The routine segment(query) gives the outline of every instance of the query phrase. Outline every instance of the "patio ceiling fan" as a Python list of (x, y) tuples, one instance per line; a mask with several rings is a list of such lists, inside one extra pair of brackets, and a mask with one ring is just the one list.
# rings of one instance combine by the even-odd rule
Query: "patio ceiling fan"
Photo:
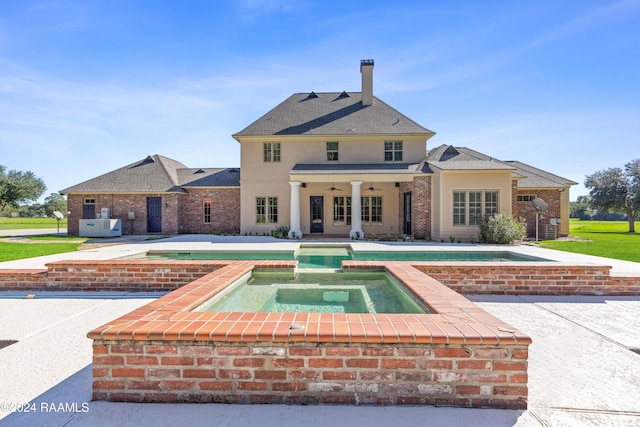
[(374, 191), (381, 191), (381, 189), (377, 188), (374, 187), (372, 183), (369, 184), (371, 185), (367, 188), (368, 190), (373, 192)]
[(334, 191), (342, 191), (344, 190), (335, 187), (334, 183), (331, 184), (333, 185), (329, 188), (324, 190), (327, 191), (329, 190), (333, 192)]

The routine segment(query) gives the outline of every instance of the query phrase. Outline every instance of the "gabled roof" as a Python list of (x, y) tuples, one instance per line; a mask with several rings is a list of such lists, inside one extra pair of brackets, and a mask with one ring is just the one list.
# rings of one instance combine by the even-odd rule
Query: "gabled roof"
[(470, 149), (463, 147), (455, 147), (448, 145), (442, 145), (431, 150), (427, 154), (426, 161), (429, 166), (444, 170), (515, 170), (516, 168), (496, 159)]
[(78, 184), (60, 191), (61, 194), (78, 193), (151, 193), (174, 192), (184, 192), (178, 186), (176, 168), (187, 168), (181, 163), (159, 155), (153, 155), (139, 161)]
[(235, 187), (240, 185), (240, 170), (237, 168), (202, 168), (200, 169), (179, 169), (178, 174), (179, 182), (181, 187), (227, 187), (231, 186)]
[(184, 193), (183, 187), (239, 186), (239, 169), (190, 169), (178, 161), (159, 155), (153, 155), (136, 162), (60, 191), (61, 194), (82, 193)]
[(294, 94), (247, 127), (233, 136), (235, 138), (247, 136), (321, 135), (379, 134), (400, 135), (424, 135), (427, 139), (436, 133), (423, 127), (375, 97), (373, 105), (363, 106), (361, 100), (362, 96), (361, 92), (344, 92), (314, 93), (295, 93)]
[(562, 188), (568, 186), (577, 185), (578, 183), (559, 176), (542, 170), (518, 161), (506, 161), (504, 162), (517, 168), (518, 172), (525, 178), (518, 180), (518, 188)]

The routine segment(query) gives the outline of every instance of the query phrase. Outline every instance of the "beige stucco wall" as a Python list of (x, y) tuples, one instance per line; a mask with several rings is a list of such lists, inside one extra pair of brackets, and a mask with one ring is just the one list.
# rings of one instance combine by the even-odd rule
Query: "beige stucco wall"
[[(364, 233), (391, 234), (398, 234), (398, 193), (394, 182), (413, 180), (413, 175), (384, 174), (376, 175), (337, 175), (333, 174), (319, 175), (298, 175), (290, 176), (290, 172), (297, 163), (315, 164), (384, 163), (384, 141), (403, 140), (403, 163), (416, 163), (424, 159), (426, 147), (425, 136), (399, 136), (387, 135), (369, 136), (357, 135), (336, 137), (331, 136), (291, 137), (240, 137), (241, 153), (241, 233), (263, 234), (268, 233), (278, 225), (290, 225), (290, 180), (304, 182), (308, 187), (300, 189), (301, 211), (300, 219), (303, 233), (309, 233), (309, 195), (325, 195), (325, 234), (348, 234), (350, 227), (333, 225), (333, 194), (329, 189), (335, 182), (336, 188), (341, 183), (345, 197), (351, 194), (350, 180), (362, 180), (362, 196), (368, 195), (369, 182), (376, 182), (375, 188), (383, 188), (384, 192), (374, 192), (383, 194), (383, 225), (373, 225), (363, 224)], [(256, 224), (256, 197), (278, 197), (278, 224)], [(280, 142), (280, 162), (263, 162), (263, 146), (264, 142)], [(339, 141), (339, 161), (326, 161), (326, 145), (327, 141)]]
[[(440, 217), (433, 223), (432, 239), (449, 241), (451, 236), (464, 241), (477, 239), (478, 226), (453, 226), (453, 191), (473, 190), (498, 191), (499, 208), (501, 212), (511, 213), (512, 198), (511, 171), (482, 171), (440, 171), (436, 173), (434, 198), (434, 217)], [(435, 206), (436, 197), (439, 205)]]

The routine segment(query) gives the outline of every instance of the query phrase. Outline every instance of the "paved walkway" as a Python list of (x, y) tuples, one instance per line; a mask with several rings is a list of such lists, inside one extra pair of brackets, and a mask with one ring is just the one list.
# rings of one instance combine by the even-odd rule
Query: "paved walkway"
[[(480, 306), (531, 336), (533, 340), (529, 354), (529, 409), (525, 411), (419, 407), (288, 406), (284, 405), (146, 404), (91, 402), (91, 341), (85, 337), (88, 331), (150, 301), (149, 295), (125, 295), (96, 299), (94, 294), (58, 294), (58, 298), (43, 298), (57, 294), (37, 294), (35, 299), (13, 298), (16, 293), (0, 292), (0, 340), (19, 341), (0, 350), (0, 426), (111, 426), (165, 425), (186, 426), (210, 425), (221, 426), (255, 425), (304, 426), (348, 425), (353, 426), (426, 425), (449, 426), (640, 426), (640, 297), (617, 297), (469, 296)], [(171, 239), (141, 242), (90, 250), (93, 259), (105, 259), (123, 254), (132, 254), (151, 248), (233, 248), (250, 246), (254, 249), (257, 242), (263, 242), (265, 249), (282, 249), (297, 243), (276, 241), (269, 238), (229, 238), (205, 236), (181, 236)], [(531, 247), (517, 247), (519, 251), (555, 259), (565, 257), (560, 253)], [(31, 268), (49, 261), (34, 259), (22, 262), (0, 263), (0, 268)], [(619, 263), (615, 271), (640, 275), (640, 263)], [(442, 250), (442, 245), (406, 244), (401, 249)], [(12, 406), (25, 403), (23, 412), (7, 411)], [(584, 257), (582, 261), (592, 263), (602, 262), (602, 258)], [(382, 243), (355, 242), (366, 249)], [(389, 248), (399, 245), (385, 244)]]

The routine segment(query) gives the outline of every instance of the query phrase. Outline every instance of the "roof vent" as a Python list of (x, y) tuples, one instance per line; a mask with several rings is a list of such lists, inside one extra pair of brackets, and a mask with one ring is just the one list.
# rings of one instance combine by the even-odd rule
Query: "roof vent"
[(318, 98), (318, 95), (314, 92), (312, 91), (307, 97), (306, 99), (311, 99)]
[(344, 91), (337, 97), (340, 98), (347, 98), (351, 96), (345, 91)]
[(460, 153), (456, 148), (452, 146), (448, 146), (447, 148), (441, 156), (439, 161), (445, 161), (450, 159), (460, 154)]
[(201, 174), (206, 172), (202, 169), (198, 169), (198, 170), (193, 173), (196, 174)]
[(239, 171), (239, 170), (235, 168), (233, 168), (229, 169), (229, 172), (232, 173), (238, 173)]
[(154, 163), (155, 163), (155, 161), (152, 156), (148, 155), (141, 163), (141, 164)]

